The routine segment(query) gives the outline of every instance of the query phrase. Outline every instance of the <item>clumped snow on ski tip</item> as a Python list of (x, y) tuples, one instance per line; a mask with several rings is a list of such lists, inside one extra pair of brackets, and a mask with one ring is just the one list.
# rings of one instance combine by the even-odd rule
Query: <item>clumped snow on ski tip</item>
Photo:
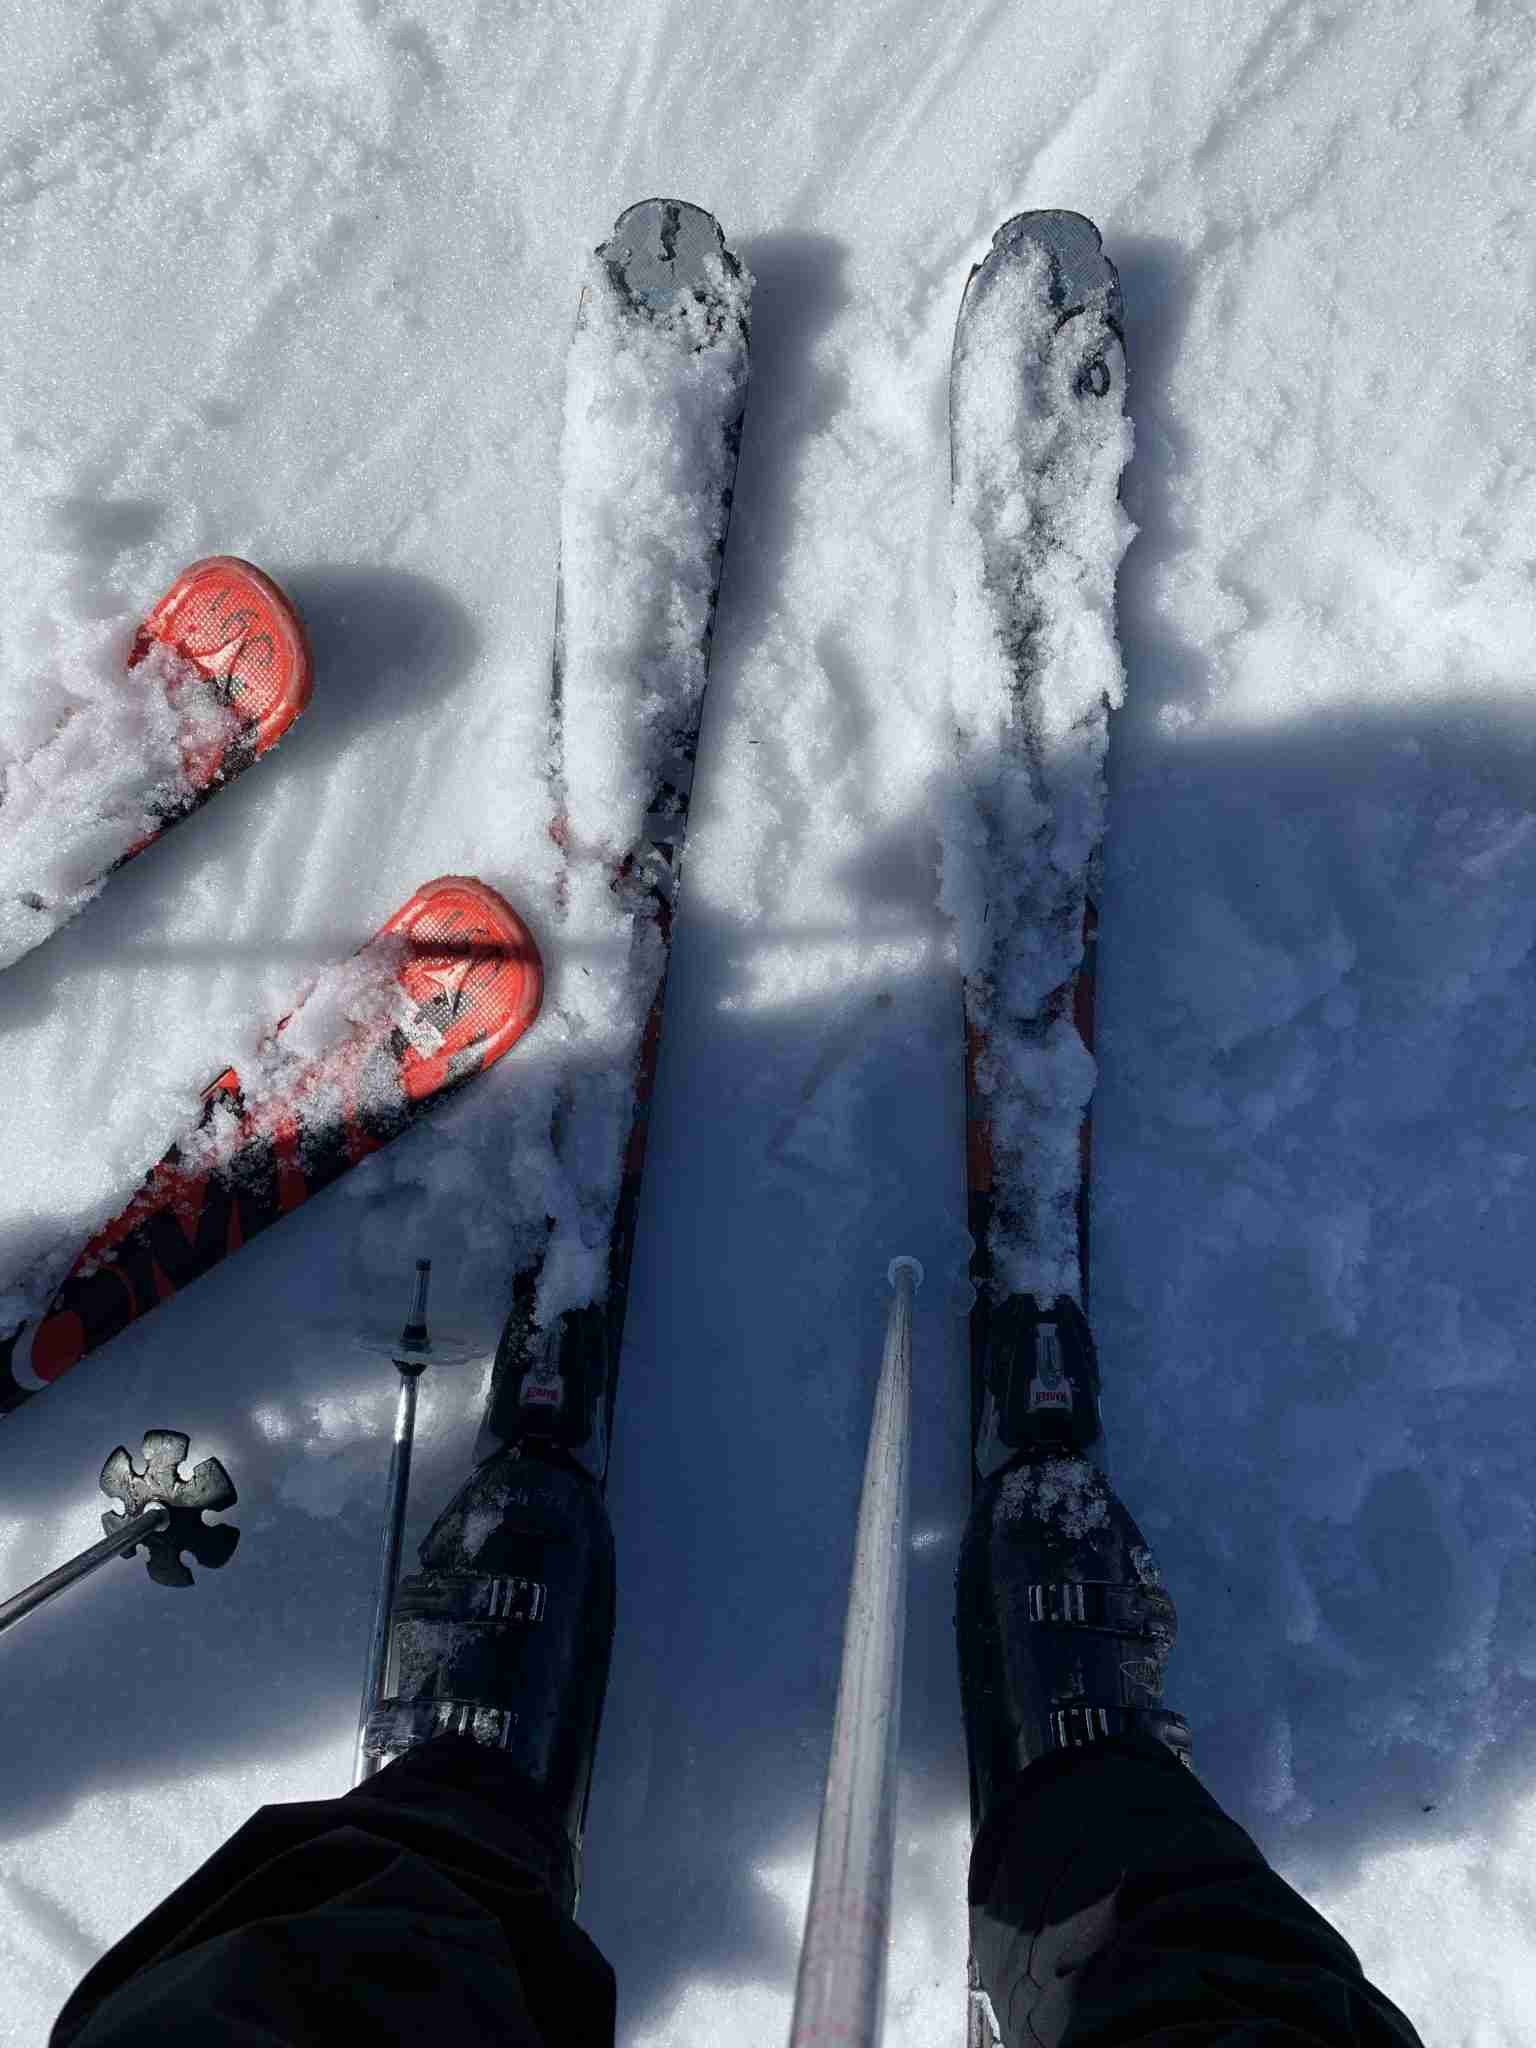
[(57, 930), (98, 894), (112, 868), (195, 795), (185, 763), (230, 738), (235, 715), (215, 699), (201, 670), (166, 647), (154, 647), (140, 664), (128, 672), (121, 631), (99, 628), (74, 631), (66, 660), (57, 652), (41, 663), (30, 688), (4, 692), (9, 721), (0, 737), (0, 969), (10, 965)]
[(978, 1082), (989, 1098), (998, 1187), (1031, 1193), (1026, 1213), (999, 1204), (991, 1255), (1001, 1292), (1078, 1292), (1075, 1210), (1080, 1122), (1095, 1071), (1068, 1014), (1050, 1002), (1080, 961), (1083, 911), (1104, 826), (1107, 713), (1124, 695), (1114, 616), (1115, 570), (1135, 530), (1118, 503), (1118, 479), (1132, 449), (1132, 425), (1122, 412), (1123, 356), (1100, 289), (1066, 322), (1051, 303), (1046, 252), (1029, 248), (999, 270), (962, 319), (952, 370), (953, 506), (950, 538), (954, 595), (951, 682), (959, 768), (941, 803), (943, 842), (941, 903), (955, 920), (960, 961), (988, 1038)]
[(554, 1226), (542, 1268), (536, 1313), (542, 1324), (600, 1297), (606, 1284), (608, 1238), (628, 1132), (640, 1035), (663, 967), (663, 945), (650, 920), (643, 872), (615, 888), (615, 872), (630, 847), (667, 837), (664, 817), (647, 819), (658, 791), (670, 782), (686, 795), (693, 770), (679, 739), (694, 726), (707, 675), (707, 635), (734, 461), (730, 433), (744, 402), (751, 275), (710, 258), (707, 295), (680, 294), (677, 305), (639, 317), (600, 256), (591, 257), (568, 367), (562, 452), (560, 728), (565, 738), (552, 767), (568, 860), (546, 1029), (564, 1035), (560, 1166), (552, 1181)]

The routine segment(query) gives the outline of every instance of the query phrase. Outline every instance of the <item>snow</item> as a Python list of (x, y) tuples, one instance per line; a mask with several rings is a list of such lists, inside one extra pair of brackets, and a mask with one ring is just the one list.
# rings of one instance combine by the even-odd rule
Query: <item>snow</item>
[[(1191, 1719), (1200, 1774), (1439, 2048), (1512, 2048), (1528, 2033), (1536, 1658), (1532, 950), (1536, 935), (1536, 482), (1530, 366), (1535, 54), (1516, 3), (1152, 0), (1091, 36), (1075, 8), (573, 6), (547, 11), (133, 0), (104, 11), (42, 0), (7, 31), (0, 99), (6, 481), (0, 497), (0, 698), (7, 759), (53, 730), (55, 687), (80, 694), (182, 564), (216, 550), (260, 561), (292, 590), (316, 645), (315, 701), (278, 751), (143, 856), (0, 982), (0, 1276), (85, 1239), (195, 1109), (199, 1089), (432, 875), (478, 872), (545, 929), (559, 867), (542, 792), (565, 361), (585, 257), (627, 203), (660, 191), (709, 205), (754, 275), (752, 380), (677, 931), (621, 1385), (611, 1501), (620, 1551), (620, 1628), (589, 1829), (582, 1918), (618, 1967), (625, 2048), (786, 2032), (891, 1253), (915, 1251), (913, 1528), (888, 2039), (957, 2040), (963, 2011), (965, 1785), (949, 1612), (966, 1485), (958, 933), (938, 908), (936, 785), (953, 759), (945, 370), (960, 287), (1000, 221), (1026, 206), (1070, 206), (1097, 220), (1124, 282), (1133, 440), (1116, 608), (1126, 696), (1112, 723), (1101, 935), (1093, 1293), (1114, 1473), (1181, 1611), (1168, 1698)], [(443, 1324), (497, 1328), (511, 1217), (552, 1192), (519, 1138), (549, 1105), (566, 978), (609, 971), (602, 946), (554, 964), (541, 1022), (495, 1072), (1, 1425), (0, 1589), (14, 1590), (96, 1536), (106, 1453), (173, 1426), (232, 1472), (240, 1551), (184, 1594), (114, 1564), (6, 1639), (0, 2040), (34, 2048), (81, 1971), (265, 1800), (319, 1798), (346, 1784), (368, 1629), (396, 1375), (355, 1336), (404, 1314), (414, 1257), (430, 1255)], [(408, 1538), (418, 1540), (468, 1462), (484, 1369), (428, 1373)]]

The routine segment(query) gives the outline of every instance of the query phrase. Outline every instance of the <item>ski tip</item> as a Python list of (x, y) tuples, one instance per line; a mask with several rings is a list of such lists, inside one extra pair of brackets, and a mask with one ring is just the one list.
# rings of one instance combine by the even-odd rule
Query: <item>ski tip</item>
[(420, 1103), (447, 1086), (488, 1068), (503, 1056), (536, 1020), (543, 997), (542, 959), (529, 928), (503, 896), (475, 877), (444, 876), (423, 886), (382, 929), (378, 936), (402, 936), (409, 942), (399, 980), (415, 1004), (415, 1025), (401, 1059), (401, 1081), (409, 1101)]
[(205, 788), (231, 772), (273, 748), (310, 702), (313, 678), (312, 652), (301, 617), (281, 587), (254, 564), (235, 556), (207, 556), (186, 568), (153, 607), (138, 629), (128, 666), (136, 667), (157, 645), (190, 662), (205, 676), (213, 693), (236, 713), (242, 729), (241, 738), (220, 745), (212, 757), (198, 762), (196, 779)]
[(720, 261), (733, 276), (740, 271), (739, 263), (727, 246), (720, 225), (710, 213), (687, 202), (666, 198), (654, 198), (632, 205), (619, 215), (610, 238), (596, 252), (634, 301), (653, 311), (661, 311), (683, 294), (708, 293), (712, 286), (708, 265), (711, 258)]
[(967, 288), (1037, 247), (1044, 250), (1051, 264), (1051, 302), (1065, 314), (1084, 307), (1095, 294), (1105, 293), (1105, 315), (1118, 326), (1122, 313), (1118, 270), (1104, 252), (1101, 233), (1092, 220), (1076, 212), (1053, 208), (1023, 212), (1005, 221), (994, 233), (991, 252), (973, 272)]

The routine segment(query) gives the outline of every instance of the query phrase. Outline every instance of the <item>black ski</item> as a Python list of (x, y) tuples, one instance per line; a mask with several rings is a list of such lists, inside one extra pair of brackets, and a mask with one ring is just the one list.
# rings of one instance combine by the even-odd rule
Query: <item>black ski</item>
[[(957, 913), (964, 977), (966, 1156), (973, 1306), (970, 1315), (972, 1507), (956, 1586), (975, 1827), (997, 1767), (993, 1704), (1011, 1769), (1019, 1700), (994, 1698), (1004, 1637), (993, 1603), (1017, 1600), (1018, 1588), (1001, 1591), (990, 1482), (1024, 1453), (1046, 1447), (1104, 1462), (1098, 1371), (1087, 1314), (1094, 961), (1108, 716), (1122, 683), (1114, 630), (1114, 574), (1130, 530), (1118, 505), (1119, 476), (1129, 450), (1119, 278), (1092, 223), (1076, 213), (1027, 212), (1006, 222), (965, 286), (955, 337), (950, 394), (959, 792), (946, 841), (946, 893)], [(1002, 2036), (973, 1951), (969, 1965), (968, 2048), (997, 2048)], [(1065, 1669), (1059, 1696), (1070, 1700), (1078, 1684)], [(1036, 1585), (1029, 1595), (1048, 1601), (1063, 1588)]]
[(1083, 1450), (1100, 1440), (1097, 1368), (1086, 1320), (1096, 910), (1108, 713), (1120, 690), (1113, 621), (1113, 575), (1129, 531), (1118, 508), (1119, 473), (1130, 444), (1123, 416), (1124, 358), (1118, 276), (1091, 221), (1056, 211), (1020, 215), (1004, 224), (965, 287), (955, 338), (950, 404), (959, 650), (970, 698), (959, 703), (963, 789), (985, 913), (966, 941), (964, 996), (968, 1214), (975, 1300), (971, 1315), (973, 1481), (978, 1484), (1028, 1442), (1053, 1442)]
[[(498, 1347), (480, 1454), (527, 1436), (563, 1445), (602, 1486), (606, 1479), (626, 1303), (676, 904), (701, 718), (747, 392), (749, 280), (710, 214), (679, 201), (651, 200), (627, 209), (598, 253), (604, 279), (586, 288), (578, 315), (578, 344), (594, 318), (593, 293), (606, 290), (621, 320), (669, 337), (685, 377), (706, 351), (720, 360), (711, 393), (719, 405), (705, 429), (715, 442), (711, 503), (701, 509), (704, 545), (696, 562), (682, 566), (702, 592), (693, 645), (672, 651), (673, 664), (687, 672), (667, 702), (661, 746), (652, 744), (654, 783), (640, 832), (607, 867), (608, 885), (632, 916), (632, 969), (646, 986), (643, 1030), (627, 1056), (632, 1095), (608, 1237), (606, 1283), (600, 1298), (540, 1325), (537, 1304), (543, 1261), (526, 1263), (514, 1278), (512, 1305)], [(591, 856), (568, 844), (566, 737), (574, 620), (567, 587), (573, 566), (568, 533), (562, 542), (552, 673), (555, 832), (572, 863)], [(553, 1141), (558, 1156), (568, 1151), (581, 1109), (576, 1082), (557, 1105)], [(635, 675), (632, 714), (639, 724), (645, 678)]]
[(560, 559), (551, 686), (552, 832), (564, 856), (548, 951), (592, 961), (569, 972), (554, 1001), (570, 1050), (550, 1129), (563, 1214), (515, 1221), (520, 1256), (472, 1473), (420, 1544), (420, 1569), (397, 1588), (384, 1697), (369, 1713), (362, 1748), (368, 1770), (443, 1734), (465, 1733), (508, 1758), (542, 1793), (564, 1836), (551, 1846), (553, 1890), (573, 1910), (579, 1891), (580, 1844), (614, 1632), (615, 1548), (604, 1501), (621, 1344), (676, 899), (746, 393), (750, 281), (708, 214), (676, 201), (651, 200), (622, 214), (584, 288), (568, 367)]

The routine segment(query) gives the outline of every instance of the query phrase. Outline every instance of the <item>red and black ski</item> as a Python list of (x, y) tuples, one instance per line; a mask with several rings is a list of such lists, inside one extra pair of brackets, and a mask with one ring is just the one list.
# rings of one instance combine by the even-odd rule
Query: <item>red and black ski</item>
[[(88, 1242), (40, 1315), (0, 1340), (0, 1412), (10, 1411), (61, 1377), (88, 1354), (367, 1157), (510, 1050), (535, 1021), (542, 997), (542, 961), (528, 926), (497, 892), (476, 879), (450, 876), (424, 885), (350, 961), (330, 970), (262, 1043), (254, 1069), (224, 1071), (204, 1093), (200, 1122), (155, 1166), (130, 1204)], [(335, 1037), (320, 1047), (306, 1045), (316, 1014), (336, 1023)]]

